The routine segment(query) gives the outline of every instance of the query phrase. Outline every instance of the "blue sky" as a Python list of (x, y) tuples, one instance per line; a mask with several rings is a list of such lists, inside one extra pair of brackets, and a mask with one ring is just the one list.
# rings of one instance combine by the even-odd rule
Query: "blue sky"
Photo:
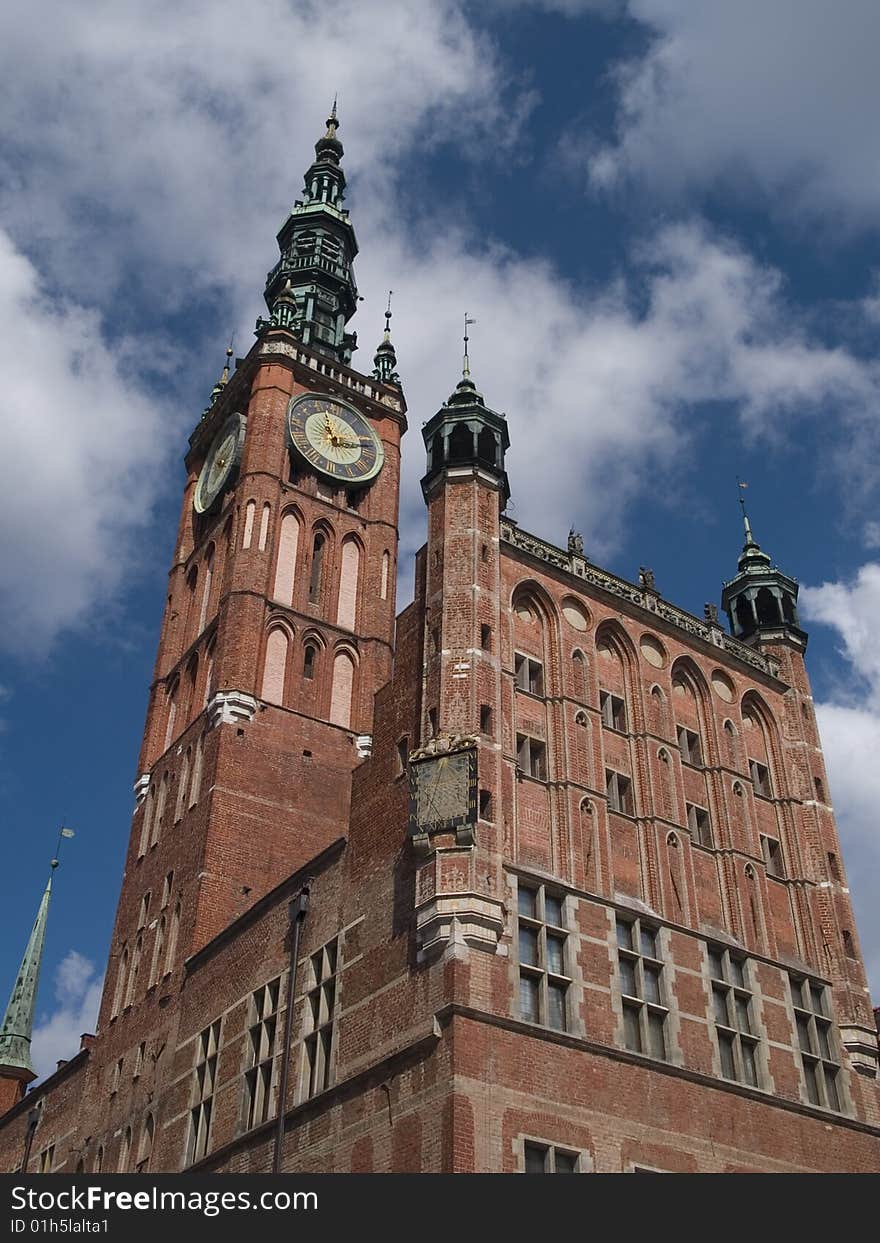
[(880, 11), (870, 0), (850, 0), (843, 16), (824, 0), (743, 0), (695, 5), (687, 0), (413, 0), (316, 3), (256, 0), (247, 17), (229, 0), (34, 2), (20, 12), (0, 51), (5, 93), (0, 174), (0, 311), (5, 369), (0, 606), (0, 831), (8, 865), (0, 875), (0, 993), (10, 988), (62, 819), (76, 828), (56, 885), (40, 999), (37, 1054), (45, 1071), (93, 1024), (132, 811), (132, 783), (176, 523), (185, 439), (206, 404), (230, 331), (246, 353), (279, 226), (298, 191), (334, 91), (338, 91), (351, 210), (361, 246), (358, 366), (369, 371), (388, 287), (394, 288), (394, 336), (410, 408), (401, 514), (401, 603), (411, 591), (411, 554), (424, 538), (421, 426), (457, 381), (462, 312), (478, 318), (471, 337), (474, 375), (492, 405), (508, 413), (513, 514), (525, 526), (559, 542), (574, 524), (593, 558), (630, 577), (649, 564), (664, 595), (699, 614), (733, 572), (741, 539), (734, 477), (747, 478), (754, 530), (781, 566), (800, 580), (813, 684), (865, 955), (880, 996), (880, 917), (877, 913), (880, 663), (872, 625), (880, 603), (880, 538), (876, 477), (880, 383), (880, 151), (875, 63)]

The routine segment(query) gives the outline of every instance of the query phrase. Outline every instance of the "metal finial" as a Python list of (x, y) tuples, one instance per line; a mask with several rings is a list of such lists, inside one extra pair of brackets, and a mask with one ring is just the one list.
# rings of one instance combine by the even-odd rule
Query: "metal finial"
[(753, 542), (753, 537), (747, 512), (743, 490), (748, 487), (748, 483), (740, 480), (737, 475), (738, 497), (742, 511), (746, 540), (747, 544)]
[(469, 326), (476, 323), (476, 319), (469, 317), (466, 312), (464, 315), (464, 325), (463, 342), (464, 346), (463, 363), (463, 368), (462, 372), (463, 378), (470, 378), (470, 372), (468, 346), (469, 341), (468, 330)]
[(62, 841), (66, 838), (71, 838), (75, 836), (74, 830), (62, 824), (59, 831), (59, 835), (54, 856), (50, 862), (50, 867), (53, 872), (59, 865), (59, 858)]

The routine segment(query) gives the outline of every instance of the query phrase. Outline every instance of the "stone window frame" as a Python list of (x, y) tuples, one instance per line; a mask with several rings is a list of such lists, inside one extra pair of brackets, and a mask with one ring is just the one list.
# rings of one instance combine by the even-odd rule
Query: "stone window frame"
[[(529, 1135), (520, 1135), (517, 1144), (517, 1173), (592, 1173), (592, 1163), (589, 1153), (575, 1146), (569, 1146)], [(535, 1154), (542, 1154), (545, 1168), (541, 1170), (528, 1170), (529, 1149)], [(557, 1162), (561, 1157), (563, 1164), (570, 1164), (570, 1168), (557, 1169)]]
[[(761, 1090), (764, 1078), (761, 1060), (761, 1045), (762, 1035), (757, 1020), (755, 1003), (756, 991), (752, 979), (752, 968), (748, 957), (718, 943), (708, 942), (706, 946), (712, 1016), (721, 1075), (725, 1080)], [(729, 1067), (734, 1073), (726, 1073), (723, 1045), (729, 1050)]]
[[(831, 1015), (828, 986), (807, 975), (789, 971), (789, 991), (794, 1021), (795, 1047), (800, 1054), (804, 1098), (808, 1104), (837, 1113), (845, 1113), (843, 1089), (842, 1060), (834, 1030), (834, 1021)], [(812, 1083), (814, 1092), (809, 1091)]]
[(282, 975), (278, 975), (254, 990), (248, 998), (243, 1099), (244, 1129), (249, 1130), (271, 1119), (277, 1113), (278, 1062), (282, 1044)]
[(192, 1075), (185, 1165), (189, 1166), (203, 1159), (210, 1150), (211, 1126), (213, 1118), (213, 1103), (217, 1085), (217, 1069), (222, 1037), (222, 1015), (201, 1031), (195, 1039), (194, 1060)]
[[(618, 982), (621, 1011), (621, 1043), (626, 1050), (657, 1061), (672, 1062), (671, 1035), (669, 1017), (671, 1008), (667, 1003), (666, 964), (661, 943), (662, 927), (636, 913), (631, 915), (615, 911), (615, 942), (617, 950)], [(626, 981), (624, 963), (630, 964), (632, 991), (624, 991)], [(662, 1054), (651, 1050), (658, 1031), (662, 1042)], [(636, 1016), (636, 1028), (627, 1027), (627, 1012)], [(631, 1047), (632, 1031), (638, 1032), (638, 1048)], [(629, 929), (626, 943), (622, 938), (622, 928)], [(646, 984), (647, 979), (655, 981), (656, 987)]]
[(305, 1101), (332, 1087), (335, 1082), (335, 1069), (344, 945), (344, 931), (340, 932), (307, 957), (308, 981), (303, 993), (305, 1004), (300, 1083), (300, 1100)]
[[(557, 1031), (570, 1031), (572, 1027), (569, 1000), (573, 979), (570, 969), (568, 940), (571, 934), (566, 922), (566, 892), (539, 881), (531, 882), (516, 878), (516, 933), (514, 940), (517, 978), (516, 1013), (522, 1021)], [(537, 984), (537, 1019), (525, 1017), (522, 1006), (523, 982), (526, 978)], [(534, 961), (524, 961), (521, 951), (523, 933), (534, 934)], [(561, 1025), (551, 1021), (551, 996), (561, 993)], [(551, 958), (547, 943), (559, 944), (559, 958)], [(524, 900), (525, 894), (532, 895), (532, 901)], [(558, 964), (562, 970), (552, 969)]]

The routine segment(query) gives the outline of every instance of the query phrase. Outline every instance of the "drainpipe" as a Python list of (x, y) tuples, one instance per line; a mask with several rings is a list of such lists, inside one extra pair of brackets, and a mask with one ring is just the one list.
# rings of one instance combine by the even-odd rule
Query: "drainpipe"
[(301, 925), (309, 906), (309, 887), (307, 883), (291, 901), (289, 907), (289, 934), (290, 958), (289, 962), (287, 1002), (282, 1054), (281, 1075), (273, 1156), (272, 1174), (281, 1173), (281, 1154), (284, 1134), (294, 1008), (296, 996), (296, 981)]
[(28, 1112), (24, 1150), (20, 1170), (21, 1173), (26, 1173), (30, 1158), (34, 1136), (41, 1116), (41, 1110), (40, 1106), (35, 1106)]

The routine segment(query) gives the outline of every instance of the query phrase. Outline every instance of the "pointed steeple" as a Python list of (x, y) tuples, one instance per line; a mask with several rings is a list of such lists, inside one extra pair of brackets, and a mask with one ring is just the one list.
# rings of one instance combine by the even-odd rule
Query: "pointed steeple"
[(374, 359), (373, 377), (385, 383), (399, 384), (400, 380), (396, 370), (397, 364), (396, 352), (391, 341), (390, 322), (392, 316), (391, 307), (391, 299), (393, 291), (389, 291), (387, 307), (385, 314), (385, 328), (382, 340), (377, 349)]
[[(25, 1083), (32, 1081), (37, 1073), (32, 1063), (30, 1050), (36, 1006), (38, 984), (42, 960), (52, 881), (50, 874), (25, 951), (0, 1030), (0, 1079), (17, 1079)], [(53, 872), (58, 860), (52, 860)]]
[(346, 181), (341, 165), (343, 147), (336, 133), (340, 127), (335, 98), (325, 131), (315, 144), (315, 159), (306, 172), (302, 198), (297, 200), (277, 236), (281, 257), (266, 279), (265, 299), (271, 318), (257, 320), (257, 333), (281, 327), (295, 334), (303, 343), (348, 364), (356, 347), (356, 334), (346, 332), (346, 325), (356, 310), (358, 297), (352, 264), (359, 248), (348, 212), (342, 206)]
[(462, 377), (439, 411), (423, 426), (422, 433), (428, 456), (427, 471), (421, 482), (423, 493), (426, 499), (439, 478), (474, 471), (493, 479), (501, 495), (501, 508), (505, 508), (510, 492), (505, 466), (505, 454), (510, 444), (506, 418), (488, 407), (471, 377), (467, 343), (467, 326), (477, 321), (465, 317), (464, 354)]
[(225, 362), (221, 373), (211, 392), (209, 403), (204, 412), (203, 417), (208, 415), (216, 402), (225, 389), (229, 381), (230, 367), (230, 360), (233, 354), (233, 349), (231, 343), (227, 348), (225, 354)]
[(738, 561), (738, 574), (723, 586), (722, 606), (728, 614), (731, 630), (735, 637), (748, 641), (780, 636), (784, 631), (796, 638), (799, 646), (805, 646), (807, 636), (799, 627), (797, 612), (798, 583), (774, 566), (770, 557), (760, 546), (753, 534), (742, 491), (746, 485), (739, 483), (745, 540)]

